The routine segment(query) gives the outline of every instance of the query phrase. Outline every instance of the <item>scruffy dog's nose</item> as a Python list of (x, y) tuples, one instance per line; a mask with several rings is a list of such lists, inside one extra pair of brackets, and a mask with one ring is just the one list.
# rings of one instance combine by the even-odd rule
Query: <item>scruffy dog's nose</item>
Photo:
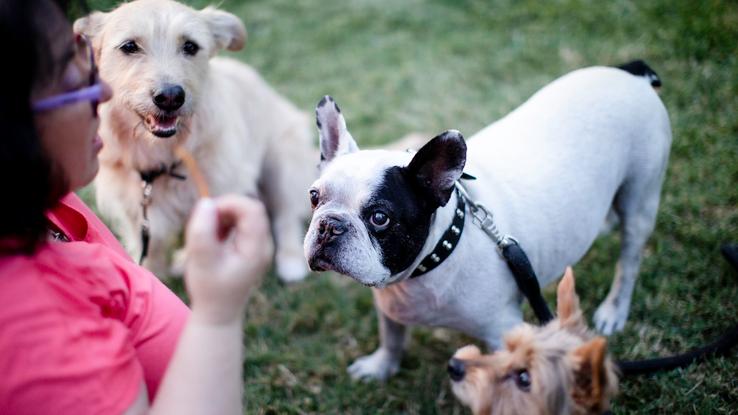
[(180, 108), (185, 103), (185, 91), (180, 85), (167, 85), (154, 93), (153, 100), (156, 106), (161, 109), (167, 111), (174, 111)]
[(465, 373), (465, 367), (463, 361), (455, 358), (451, 358), (448, 363), (447, 367), (447, 371), (451, 379), (456, 382), (463, 380)]
[(348, 226), (338, 218), (330, 216), (326, 216), (320, 220), (318, 227), (318, 241), (322, 244), (324, 244), (332, 241), (342, 234), (346, 232)]

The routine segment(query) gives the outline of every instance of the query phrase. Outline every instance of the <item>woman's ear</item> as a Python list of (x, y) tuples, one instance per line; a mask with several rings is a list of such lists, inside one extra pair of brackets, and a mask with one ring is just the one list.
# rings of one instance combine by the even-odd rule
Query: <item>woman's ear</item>
[(207, 7), (199, 12), (207, 24), (215, 40), (216, 50), (225, 49), (235, 51), (242, 49), (245, 45), (247, 34), (244, 24), (238, 17), (230, 13), (216, 9), (212, 7)]

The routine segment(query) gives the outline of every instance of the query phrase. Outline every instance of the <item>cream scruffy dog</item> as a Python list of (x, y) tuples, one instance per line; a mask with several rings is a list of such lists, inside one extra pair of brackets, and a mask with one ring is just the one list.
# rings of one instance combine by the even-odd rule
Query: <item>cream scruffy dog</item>
[[(519, 290), (494, 241), (471, 218), (471, 200), (481, 204), (493, 213), (498, 232), (515, 236), (526, 251), (542, 287), (561, 275), (567, 264), (576, 263), (587, 251), (609, 216), (619, 218), (622, 235), (620, 257), (610, 292), (595, 314), (595, 327), (605, 335), (624, 328), (643, 249), (655, 222), (671, 141), (668, 114), (652, 86), (658, 83), (655, 73), (642, 62), (620, 68), (594, 67), (574, 71), (552, 82), (507, 116), (480, 131), (466, 142), (458, 131), (447, 131), (432, 139), (416, 153), (379, 150), (359, 150), (336, 103), (329, 97), (322, 99), (316, 110), (321, 139), (321, 175), (309, 191), (314, 215), (303, 246), (312, 270), (334, 270), (372, 288), (379, 317), (380, 346), (374, 353), (357, 360), (348, 370), (353, 377), (384, 379), (398, 371), (409, 324), (451, 327), (485, 341), (493, 350), (501, 346), (503, 333), (522, 322)], [(464, 183), (470, 198), (461, 197), (455, 186), (465, 170), (478, 178)]]
[(310, 214), (303, 197), (305, 190), (317, 174), (311, 142), (311, 120), (274, 90), (249, 66), (231, 59), (213, 57), (220, 49), (237, 50), (244, 46), (246, 33), (243, 23), (233, 14), (211, 8), (198, 11), (170, 0), (139, 0), (123, 4), (109, 13), (95, 12), (74, 22), (75, 32), (85, 34), (92, 42), (101, 75), (113, 88), (114, 98), (100, 107), (101, 129), (104, 147), (100, 155), (101, 168), (95, 184), (97, 204), (101, 213), (111, 220), (132, 256), (137, 260), (142, 252), (143, 194), (142, 177), (151, 179), (151, 202), (146, 211), (150, 224), (150, 243), (144, 265), (160, 277), (170, 272), (168, 256), (175, 244), (197, 197), (195, 185), (173, 152), (175, 146), (182, 146), (192, 154), (203, 172), (212, 194), (235, 193), (260, 196), (267, 204), (276, 243), (276, 271), (282, 280), (292, 281), (301, 279), (308, 273), (301, 247), (303, 221)]

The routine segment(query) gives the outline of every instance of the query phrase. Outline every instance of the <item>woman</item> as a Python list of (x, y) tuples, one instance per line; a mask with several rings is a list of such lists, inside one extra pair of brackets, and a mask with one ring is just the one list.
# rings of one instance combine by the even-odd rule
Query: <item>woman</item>
[(11, 199), (0, 206), (0, 413), (159, 413), (241, 413), (241, 344), (243, 315), (248, 295), (266, 268), (271, 252), (264, 210), (258, 202), (234, 196), (201, 201), (196, 207), (187, 230), (187, 263), (185, 279), (191, 300), (191, 311), (150, 273), (133, 262), (99, 219), (72, 192), (91, 182), (98, 169), (97, 154), (103, 145), (98, 135), (97, 105), (111, 99), (110, 87), (97, 77), (93, 56), (85, 38), (75, 36), (62, 11), (65, 5), (49, 0), (4, 0), (0, 5), (0, 34), (6, 42), (6, 76), (0, 102), (0, 182)]

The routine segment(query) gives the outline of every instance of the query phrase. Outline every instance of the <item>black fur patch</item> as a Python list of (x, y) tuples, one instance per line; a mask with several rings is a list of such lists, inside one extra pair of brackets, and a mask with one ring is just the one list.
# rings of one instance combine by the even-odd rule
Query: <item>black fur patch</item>
[(615, 67), (625, 71), (637, 76), (645, 77), (650, 80), (653, 87), (661, 87), (662, 83), (660, 78), (656, 72), (651, 68), (642, 60), (635, 60)]
[[(428, 236), (431, 216), (437, 206), (425, 198), (404, 167), (393, 167), (386, 170), (380, 185), (361, 211), (361, 217), (368, 230), (373, 244), (381, 251), (383, 265), (389, 269), (392, 274), (405, 270), (419, 254)], [(376, 210), (380, 210), (391, 218), (389, 226), (383, 230), (378, 230), (370, 223), (370, 217)]]

